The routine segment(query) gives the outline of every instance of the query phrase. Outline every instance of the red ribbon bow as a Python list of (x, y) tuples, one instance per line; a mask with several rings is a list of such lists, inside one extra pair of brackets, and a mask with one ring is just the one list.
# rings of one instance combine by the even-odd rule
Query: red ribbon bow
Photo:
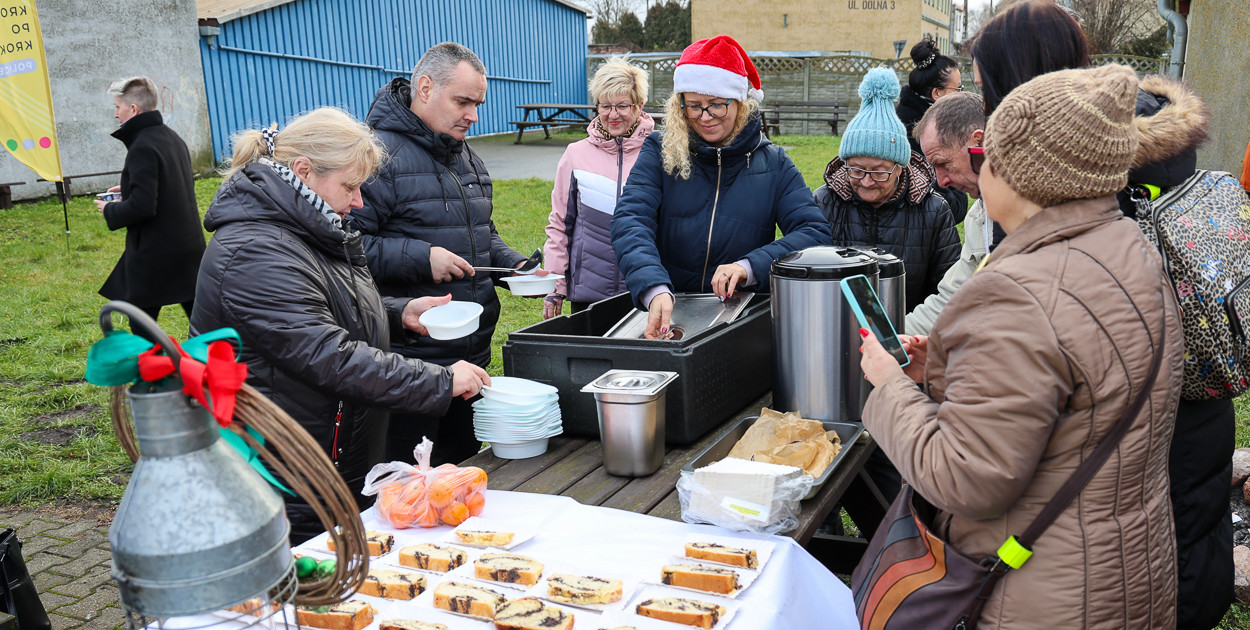
[[(247, 375), (247, 365), (236, 361), (234, 345), (225, 339), (208, 344), (207, 364), (199, 362), (188, 355), (177, 341), (170, 338), (179, 353), (178, 371), (183, 382), (182, 392), (195, 399), (208, 410), (222, 427), (227, 427), (232, 423), (237, 391), (242, 387)], [(171, 357), (158, 353), (163, 350), (159, 344), (138, 356), (138, 362), (141, 380), (153, 383), (174, 373), (174, 366)]]

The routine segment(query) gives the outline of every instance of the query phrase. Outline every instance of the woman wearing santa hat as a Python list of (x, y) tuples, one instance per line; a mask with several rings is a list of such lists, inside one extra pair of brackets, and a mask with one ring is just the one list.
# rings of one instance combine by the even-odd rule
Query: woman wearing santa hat
[[(725, 35), (694, 42), (684, 50), (673, 74), (674, 90), (666, 105), (666, 128), (648, 137), (619, 200), (611, 224), (612, 244), (636, 307), (649, 311), (646, 338), (664, 338), (668, 332), (674, 292), (712, 292), (723, 298), (741, 288), (767, 292), (771, 261), (792, 251), (831, 243), (831, 231), (792, 160), (763, 135), (758, 107), (763, 95), (757, 70), (739, 43)], [(774, 240), (778, 226), (784, 236)]]

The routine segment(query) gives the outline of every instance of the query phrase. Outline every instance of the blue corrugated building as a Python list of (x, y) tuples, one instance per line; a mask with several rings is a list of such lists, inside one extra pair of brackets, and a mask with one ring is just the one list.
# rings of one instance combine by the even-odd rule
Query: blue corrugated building
[(436, 43), (453, 40), (475, 50), (487, 68), (488, 92), (472, 135), (512, 131), (509, 121), (518, 119), (517, 105), (532, 102), (586, 102), (587, 11), (571, 0), (197, 0), (202, 58), (214, 154), (219, 162), (229, 157), (229, 137), (238, 130), (259, 127), (320, 106), (336, 105), (363, 119), (377, 89), (399, 75), (407, 77), (423, 52)]

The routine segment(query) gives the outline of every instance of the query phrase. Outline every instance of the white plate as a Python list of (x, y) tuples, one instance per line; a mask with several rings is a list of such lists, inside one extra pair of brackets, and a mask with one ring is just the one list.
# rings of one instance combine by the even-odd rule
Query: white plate
[[(613, 574), (603, 571), (565, 565), (553, 566), (545, 567), (543, 577), (529, 593), (535, 596), (558, 605), (600, 612), (611, 610), (622, 610), (639, 588), (639, 583), (636, 579), (618, 574)], [(622, 581), (622, 595), (620, 600), (605, 604), (583, 604), (564, 601), (553, 598), (548, 595), (548, 577), (553, 574), (560, 574), (595, 577), (606, 579), (614, 579)]]
[[(466, 564), (448, 573), (448, 578), (460, 581), (475, 581), (479, 584), (488, 585), (496, 590), (505, 589), (504, 593), (510, 600), (518, 597), (517, 592), (525, 593), (525, 596), (531, 596), (530, 591), (536, 585), (530, 585), (507, 582), (501, 582), (477, 577), (474, 562), (466, 562)], [(547, 574), (546, 562), (525, 554), (516, 552), (510, 552), (497, 548), (487, 548), (480, 551), (478, 558), (487, 553), (512, 553), (532, 559), (544, 565), (538, 581)]]
[(633, 598), (619, 613), (605, 613), (600, 621), (610, 621), (616, 625), (631, 625), (641, 630), (674, 630), (694, 627), (637, 615), (635, 611), (637, 604), (650, 598), (678, 597), (684, 599), (700, 601), (724, 607), (724, 613), (713, 627), (713, 630), (722, 630), (730, 624), (739, 606), (737, 601), (706, 594), (695, 594), (684, 590), (652, 585), (648, 585), (639, 589)]
[(683, 556), (673, 556), (663, 565), (676, 564), (701, 565), (712, 568), (733, 570), (737, 575), (739, 588), (726, 594), (717, 593), (686, 587), (674, 585), (664, 585), (662, 581), (662, 565), (656, 568), (652, 574), (645, 578), (644, 582), (651, 584), (663, 585), (668, 587), (701, 594), (707, 594), (719, 597), (736, 598), (758, 578), (760, 572), (740, 567), (724, 565), (699, 559), (694, 559)]
[(452, 301), (447, 304), (431, 307), (419, 316), (419, 321), (427, 330), (431, 338), (442, 340), (461, 338), (475, 332), (478, 328), (480, 316), (484, 310), (482, 305), (476, 302)]
[(401, 545), (397, 542), (395, 549), (391, 552), (375, 559), (373, 562), (382, 563), (401, 570), (417, 571), (436, 576), (446, 575), (455, 571), (455, 568), (450, 572), (442, 572), (404, 565), (400, 561), (400, 552), (402, 548), (425, 542), (456, 548), (466, 553), (466, 560), (463, 566), (470, 565), (475, 561), (480, 554), (480, 550), (460, 545), (455, 545), (439, 540), (427, 540), (410, 542)]
[[(702, 563), (718, 566), (725, 566), (746, 571), (762, 571), (770, 558), (776, 545), (774, 542), (750, 538), (735, 538), (713, 535), (691, 534), (685, 537), (682, 544), (675, 552), (675, 556)], [(705, 542), (746, 549), (754, 549), (757, 555), (758, 565), (756, 569), (751, 569), (717, 562), (700, 558), (688, 558), (685, 554), (685, 544), (691, 542)]]
[(504, 277), (500, 279), (506, 283), (513, 294), (519, 296), (532, 297), (546, 295), (554, 291), (557, 281), (565, 276), (558, 274), (548, 274), (544, 276), (534, 275), (521, 275)]
[(499, 532), (511, 532), (515, 535), (508, 545), (497, 545), (496, 547), (506, 550), (510, 550), (534, 537), (536, 531), (533, 527), (515, 526), (503, 521), (474, 516), (468, 519), (440, 538), (440, 542), (446, 542), (457, 546), (483, 548), (489, 545), (476, 545), (462, 541), (456, 534), (456, 530), (469, 530)]
[(491, 400), (514, 405), (529, 406), (549, 402), (552, 396), (558, 396), (558, 391), (555, 387), (527, 379), (504, 376), (491, 377), (491, 384), (482, 386), (482, 393), (483, 397)]

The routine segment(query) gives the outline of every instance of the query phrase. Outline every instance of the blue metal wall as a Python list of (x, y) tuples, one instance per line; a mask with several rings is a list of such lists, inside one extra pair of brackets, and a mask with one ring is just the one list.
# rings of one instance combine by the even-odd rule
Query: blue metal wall
[(512, 131), (509, 121), (518, 119), (517, 105), (532, 102), (587, 102), (585, 62), (587, 46), (585, 14), (552, 0), (299, 0), (221, 24), (219, 35), (200, 38), (214, 153), (219, 162), (229, 157), (231, 133), (276, 122), (283, 125), (290, 116), (324, 105), (340, 106), (363, 120), (377, 89), (399, 75), (407, 77), (425, 49), (442, 41), (456, 41), (474, 50), (486, 65), (488, 78), (487, 104), (479, 110), (480, 121), (471, 129), (472, 135)]

